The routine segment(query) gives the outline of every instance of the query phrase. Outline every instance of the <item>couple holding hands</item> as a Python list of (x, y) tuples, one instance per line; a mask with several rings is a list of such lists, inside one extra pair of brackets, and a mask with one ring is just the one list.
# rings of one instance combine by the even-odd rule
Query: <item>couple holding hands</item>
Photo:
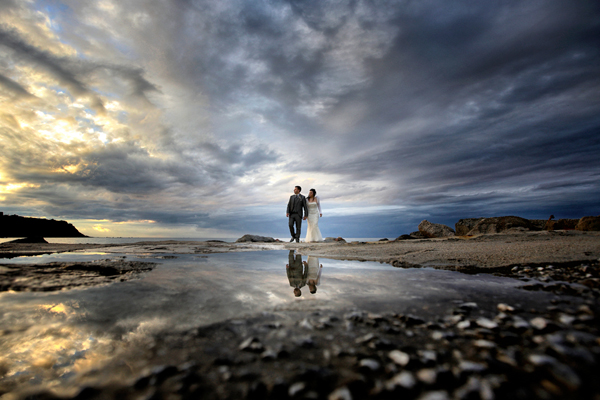
[(319, 219), (322, 215), (320, 201), (315, 189), (310, 189), (308, 197), (301, 195), (301, 186), (295, 186), (294, 193), (290, 198), (287, 207), (286, 215), (289, 219), (289, 225), (291, 236), (290, 242), (294, 241), (299, 242), (300, 238), (302, 220), (307, 220), (307, 234), (304, 242), (322, 242), (323, 240), (318, 224)]

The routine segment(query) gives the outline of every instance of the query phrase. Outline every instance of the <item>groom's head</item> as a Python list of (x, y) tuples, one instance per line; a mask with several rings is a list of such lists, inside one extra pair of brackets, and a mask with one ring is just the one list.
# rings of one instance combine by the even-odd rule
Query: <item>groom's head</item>
[(301, 191), (301, 187), (299, 186), (295, 186), (294, 191), (294, 192), (296, 195), (300, 193)]

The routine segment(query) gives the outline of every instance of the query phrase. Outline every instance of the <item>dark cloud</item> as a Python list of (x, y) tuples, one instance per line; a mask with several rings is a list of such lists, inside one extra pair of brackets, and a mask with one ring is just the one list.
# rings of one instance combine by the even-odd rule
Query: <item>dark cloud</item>
[[(93, 205), (96, 213), (116, 220), (149, 219), (223, 229), (286, 233), (286, 222), (251, 208), (225, 214), (195, 206), (186, 196), (209, 193), (218, 202), (236, 204), (235, 186), (265, 194), (305, 180), (327, 193), (330, 203), (346, 201), (346, 189), (352, 188), (357, 211), (367, 202), (374, 206), (406, 206), (394, 216), (371, 209), (322, 221), (332, 235), (371, 236), (410, 233), (423, 218), (452, 225), (458, 218), (514, 214), (532, 218), (597, 213), (600, 137), (600, 6), (594, 2), (537, 1), (505, 1), (500, 3), (423, 1), (313, 1), (253, 2), (182, 0), (174, 2), (115, 3), (115, 9), (106, 11), (92, 3), (69, 2), (69, 13), (56, 13), (55, 20), (68, 28), (56, 34), (87, 57), (58, 57), (28, 42), (24, 36), (7, 29), (0, 31), (0, 42), (19, 62), (28, 63), (54, 77), (75, 96), (90, 96), (99, 108), (109, 99), (128, 101), (128, 114), (120, 117), (125, 126), (119, 141), (95, 149), (60, 146), (65, 153), (32, 161), (41, 153), (57, 150), (42, 142), (4, 157), (3, 164), (16, 178), (42, 185), (49, 180), (73, 189), (62, 197), (30, 188), (27, 194), (44, 193), (56, 213), (62, 201), (75, 209), (78, 189), (105, 191), (116, 197)], [(27, 96), (26, 86), (2, 67), (0, 86), (13, 96)], [(1, 133), (16, 144), (28, 141), (19, 130), (16, 116), (2, 116), (11, 127)], [(151, 216), (157, 194), (169, 195), (173, 206)], [(74, 173), (47, 172), (73, 165), (82, 166)], [(99, 90), (97, 85), (108, 82), (115, 93)], [(106, 21), (94, 21), (92, 14), (101, 12)]]

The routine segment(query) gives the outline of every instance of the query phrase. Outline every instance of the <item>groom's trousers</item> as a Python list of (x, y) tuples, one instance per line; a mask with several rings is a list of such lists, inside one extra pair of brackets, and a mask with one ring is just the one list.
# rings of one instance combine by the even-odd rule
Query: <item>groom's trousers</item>
[[(302, 219), (299, 213), (291, 213), (289, 216), (289, 223), (290, 233), (292, 238), (300, 239)], [(294, 230), (294, 224), (295, 226), (295, 233)]]

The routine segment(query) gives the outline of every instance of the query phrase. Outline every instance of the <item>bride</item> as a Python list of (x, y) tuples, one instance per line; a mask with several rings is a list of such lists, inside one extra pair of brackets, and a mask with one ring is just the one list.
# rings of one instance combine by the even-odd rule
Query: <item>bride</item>
[(322, 217), (322, 213), (320, 204), (320, 200), (318, 196), (316, 196), (316, 189), (310, 189), (307, 199), (308, 208), (307, 229), (307, 233), (306, 237), (305, 242), (322, 242), (323, 238), (319, 229), (318, 222), (320, 217)]

